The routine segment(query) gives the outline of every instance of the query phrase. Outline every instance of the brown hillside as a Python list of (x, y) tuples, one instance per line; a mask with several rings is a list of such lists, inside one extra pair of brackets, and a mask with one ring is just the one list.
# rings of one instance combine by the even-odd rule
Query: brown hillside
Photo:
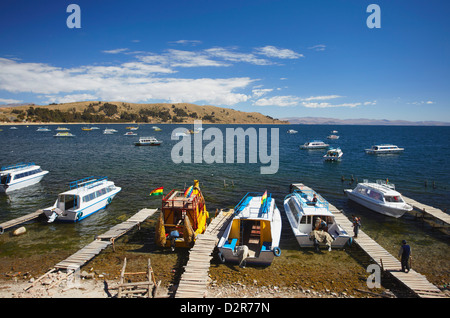
[[(6, 107), (0, 108), (0, 121), (13, 122), (41, 123), (42, 122), (138, 122), (161, 123), (192, 123), (196, 120), (200, 120), (204, 123), (233, 124), (287, 124), (287, 122), (272, 118), (256, 112), (244, 112), (231, 109), (207, 105), (208, 106), (202, 106), (186, 103), (166, 103), (144, 104), (117, 102), (89, 101), (78, 102), (40, 106), (31, 104), (12, 107)], [(32, 110), (46, 110), (38, 113)], [(45, 116), (41, 114), (45, 112)]]

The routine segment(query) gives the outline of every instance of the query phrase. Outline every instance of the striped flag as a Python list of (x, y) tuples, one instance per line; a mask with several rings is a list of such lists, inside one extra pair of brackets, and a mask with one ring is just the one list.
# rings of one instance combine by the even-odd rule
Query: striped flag
[(261, 206), (262, 206), (266, 203), (267, 199), (267, 189), (262, 196), (261, 199)]
[(187, 188), (184, 194), (185, 197), (188, 198), (190, 197), (193, 191), (193, 186), (189, 186), (191, 187)]
[(157, 188), (151, 191), (149, 195), (151, 196), (154, 195), (163, 195), (163, 187), (158, 187), (160, 188)]

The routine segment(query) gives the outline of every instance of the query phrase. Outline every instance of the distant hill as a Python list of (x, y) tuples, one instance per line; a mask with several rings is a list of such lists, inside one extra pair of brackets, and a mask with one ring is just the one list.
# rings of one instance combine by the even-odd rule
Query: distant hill
[(0, 106), (0, 121), (9, 122), (44, 123), (75, 123), (79, 122), (92, 123), (98, 123), (105, 122), (112, 123), (129, 122), (152, 123), (192, 123), (196, 120), (200, 120), (204, 123), (231, 124), (286, 124), (288, 123), (256, 112), (244, 112), (231, 109), (207, 105), (208, 106), (202, 106), (186, 103), (169, 103), (143, 104), (120, 102), (88, 101), (83, 102), (78, 102), (58, 104), (53, 104), (42, 106), (32, 104), (26, 105), (4, 107)]
[(450, 122), (428, 121), (420, 121), (416, 122), (400, 120), (372, 119), (338, 119), (318, 117), (290, 117), (288, 118), (281, 118), (280, 120), (288, 121), (291, 124), (323, 125), (381, 125), (416, 126), (450, 126)]

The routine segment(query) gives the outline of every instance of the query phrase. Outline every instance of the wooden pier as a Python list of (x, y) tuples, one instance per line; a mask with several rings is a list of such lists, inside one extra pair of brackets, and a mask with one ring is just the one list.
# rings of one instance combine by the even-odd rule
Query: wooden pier
[(403, 198), (405, 202), (412, 206), (415, 209), (412, 211), (418, 211), (415, 213), (421, 213), (422, 215), (423, 216), (428, 215), (435, 219), (436, 220), (442, 223), (442, 227), (449, 228), (450, 224), (450, 214), (448, 214), (439, 209), (418, 202), (410, 198), (406, 197), (402, 195)]
[(37, 218), (43, 214), (43, 210), (38, 210), (36, 211), (28, 214), (0, 224), (0, 234), (3, 234), (5, 230), (24, 223), (32, 220)]
[[(430, 298), (447, 297), (441, 290), (429, 282), (426, 277), (417, 272), (412, 269), (407, 273), (401, 272), (401, 263), (385, 249), (360, 229), (358, 233), (358, 238), (353, 238), (353, 242), (357, 244), (360, 248), (370, 256), (374, 262), (379, 265), (381, 269), (390, 274), (416, 295), (422, 298)], [(353, 233), (352, 223), (344, 214), (331, 204), (329, 204), (329, 208), (335, 217), (336, 222), (349, 234)], [(312, 189), (300, 183), (291, 185), (291, 189), (308, 190), (312, 190)]]
[(208, 274), (210, 266), (210, 262), (213, 256), (214, 249), (232, 217), (235, 210), (230, 210), (226, 212), (220, 211), (208, 226), (204, 234), (199, 234), (194, 244), (189, 253), (189, 260), (184, 268), (184, 272), (181, 277), (175, 296), (175, 298), (202, 298), (207, 296)]
[[(103, 250), (110, 245), (114, 243), (114, 240), (131, 230), (133, 227), (138, 226), (148, 218), (152, 216), (159, 209), (142, 209), (127, 220), (115, 226), (103, 234), (97, 236), (95, 240), (64, 260), (56, 264), (53, 269), (52, 269), (38, 279), (31, 285), (26, 288), (25, 291), (29, 290), (36, 285), (36, 283), (51, 274), (60, 270), (66, 270), (67, 274), (73, 273), (96, 256)], [(58, 283), (58, 281), (46, 288), (47, 292), (50, 288)], [(66, 279), (66, 276), (62, 277)]]

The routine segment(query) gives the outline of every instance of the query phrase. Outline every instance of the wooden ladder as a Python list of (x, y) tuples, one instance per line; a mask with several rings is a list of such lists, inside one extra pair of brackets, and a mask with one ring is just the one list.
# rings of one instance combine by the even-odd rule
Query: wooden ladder
[[(155, 278), (151, 265), (150, 259), (148, 259), (148, 265), (147, 272), (125, 272), (127, 261), (125, 257), (123, 267), (121, 271), (120, 282), (118, 286), (118, 298), (127, 297), (146, 297), (148, 298), (155, 297), (157, 289), (159, 287), (160, 281), (157, 285)], [(147, 280), (139, 282), (126, 282), (125, 279), (128, 274), (128, 276), (141, 275), (147, 275)]]

